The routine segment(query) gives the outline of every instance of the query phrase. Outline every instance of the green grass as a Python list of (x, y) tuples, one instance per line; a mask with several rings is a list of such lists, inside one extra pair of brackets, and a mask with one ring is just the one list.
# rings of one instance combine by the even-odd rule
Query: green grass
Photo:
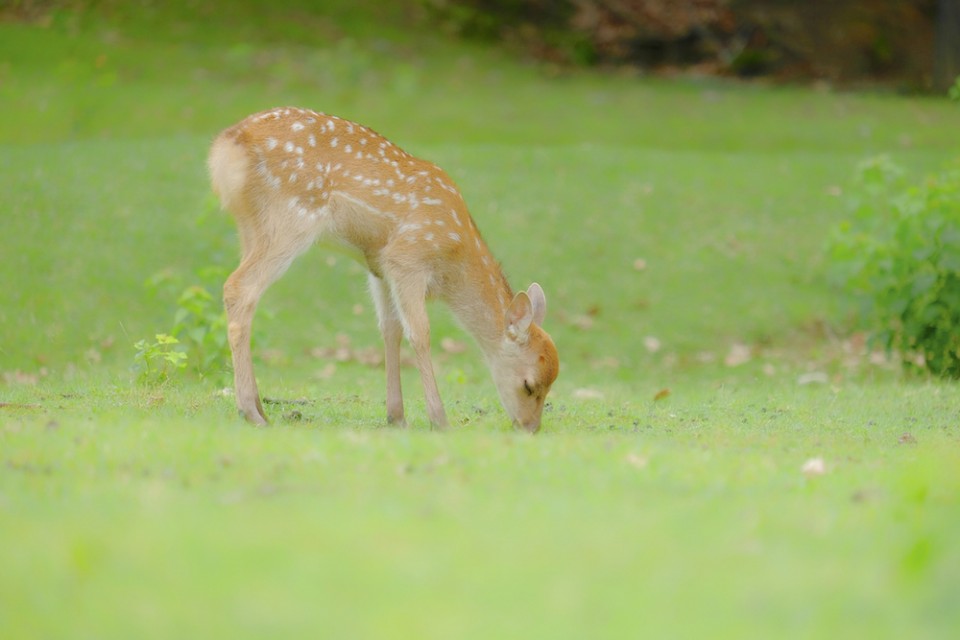
[[(883, 385), (880, 389), (793, 393), (723, 392), (676, 409), (621, 402), (607, 416), (576, 406), (556, 407), (545, 438), (508, 433), (488, 418), (445, 434), (377, 428), (378, 411), (367, 403), (340, 399), (317, 422), (254, 430), (225, 419), (229, 411), (195, 391), (156, 394), (116, 391), (66, 398), (41, 396), (43, 418), (25, 415), (8, 422), (4, 431), (3, 594), (5, 635), (12, 637), (125, 637), (301, 635), (305, 629), (352, 637), (610, 636), (648, 631), (657, 635), (947, 637), (956, 615), (957, 513), (956, 393), (938, 388)], [(807, 479), (799, 469), (810, 455), (824, 455), (828, 474)], [(910, 429), (917, 443), (898, 444), (903, 429)]]
[[(825, 283), (822, 246), (830, 227), (843, 216), (853, 168), (864, 156), (888, 152), (917, 177), (956, 155), (960, 110), (943, 99), (840, 93), (694, 79), (671, 81), (525, 65), (480, 47), (445, 40), (398, 3), (367, 13), (367, 3), (337, 2), (320, 18), (294, 5), (269, 11), (249, 3), (98, 3), (96, 12), (55, 11), (34, 25), (0, 23), (0, 541), (0, 637), (338, 637), (796, 637), (947, 638), (960, 622), (960, 391), (955, 384), (904, 376), (889, 364), (873, 362), (850, 331), (845, 300)], [(454, 430), (430, 433), (416, 371), (404, 370), (410, 430), (384, 429), (382, 371), (356, 362), (332, 362), (309, 354), (346, 338), (357, 349), (380, 346), (360, 267), (317, 251), (304, 256), (266, 295), (258, 321), (258, 374), (274, 426), (255, 430), (236, 419), (227, 372), (144, 387), (131, 374), (135, 341), (171, 328), (177, 289), (144, 285), (159, 272), (186, 283), (209, 265), (230, 270), (238, 257), (233, 228), (208, 193), (203, 159), (215, 132), (254, 110), (285, 103), (300, 104), (360, 120), (451, 172), (515, 288), (539, 280), (548, 295), (547, 325), (564, 362), (539, 436), (511, 432), (477, 353), (443, 354), (440, 339), (467, 340), (442, 307), (432, 308), (439, 380)], [(820, 456), (825, 474), (805, 476), (802, 465)]]

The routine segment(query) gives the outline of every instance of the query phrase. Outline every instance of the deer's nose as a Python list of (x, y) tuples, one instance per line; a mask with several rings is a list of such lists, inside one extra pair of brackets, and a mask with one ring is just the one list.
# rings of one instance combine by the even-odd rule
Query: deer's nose
[(530, 433), (534, 434), (538, 432), (540, 428), (540, 418), (538, 417), (525, 422), (521, 422), (520, 420), (514, 420), (513, 423), (514, 427), (522, 429)]

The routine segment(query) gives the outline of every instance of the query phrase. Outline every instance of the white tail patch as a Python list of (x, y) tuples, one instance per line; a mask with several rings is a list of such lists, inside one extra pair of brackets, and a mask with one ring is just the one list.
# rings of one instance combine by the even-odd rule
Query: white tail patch
[(222, 137), (217, 139), (211, 149), (208, 161), (208, 165), (213, 189), (220, 199), (223, 207), (229, 210), (233, 210), (242, 204), (242, 193), (248, 178), (250, 159), (245, 149), (230, 139)]

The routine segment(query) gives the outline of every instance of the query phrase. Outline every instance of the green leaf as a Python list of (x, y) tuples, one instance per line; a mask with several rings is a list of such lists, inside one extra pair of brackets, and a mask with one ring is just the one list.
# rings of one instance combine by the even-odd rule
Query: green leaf
[(866, 159), (858, 168), (857, 185), (849, 199), (853, 220), (842, 220), (831, 233), (827, 248), (831, 280), (858, 297), (862, 321), (873, 330), (877, 340), (890, 348), (924, 353), (929, 370), (942, 375), (956, 375), (960, 367), (956, 354), (960, 333), (960, 170), (951, 167), (915, 185), (904, 185), (902, 172), (887, 156)]

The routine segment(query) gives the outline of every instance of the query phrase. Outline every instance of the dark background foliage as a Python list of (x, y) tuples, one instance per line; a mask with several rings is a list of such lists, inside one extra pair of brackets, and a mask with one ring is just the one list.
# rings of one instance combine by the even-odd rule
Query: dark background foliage
[(892, 82), (911, 89), (947, 88), (960, 71), (960, 4), (955, 0), (809, 0), (802, 2), (772, 0), (422, 0), (432, 14), (452, 30), (464, 35), (505, 41), (537, 57), (565, 63), (632, 65), (647, 71), (674, 72), (681, 70), (750, 77), (765, 76), (789, 80), (822, 80), (841, 83)]

